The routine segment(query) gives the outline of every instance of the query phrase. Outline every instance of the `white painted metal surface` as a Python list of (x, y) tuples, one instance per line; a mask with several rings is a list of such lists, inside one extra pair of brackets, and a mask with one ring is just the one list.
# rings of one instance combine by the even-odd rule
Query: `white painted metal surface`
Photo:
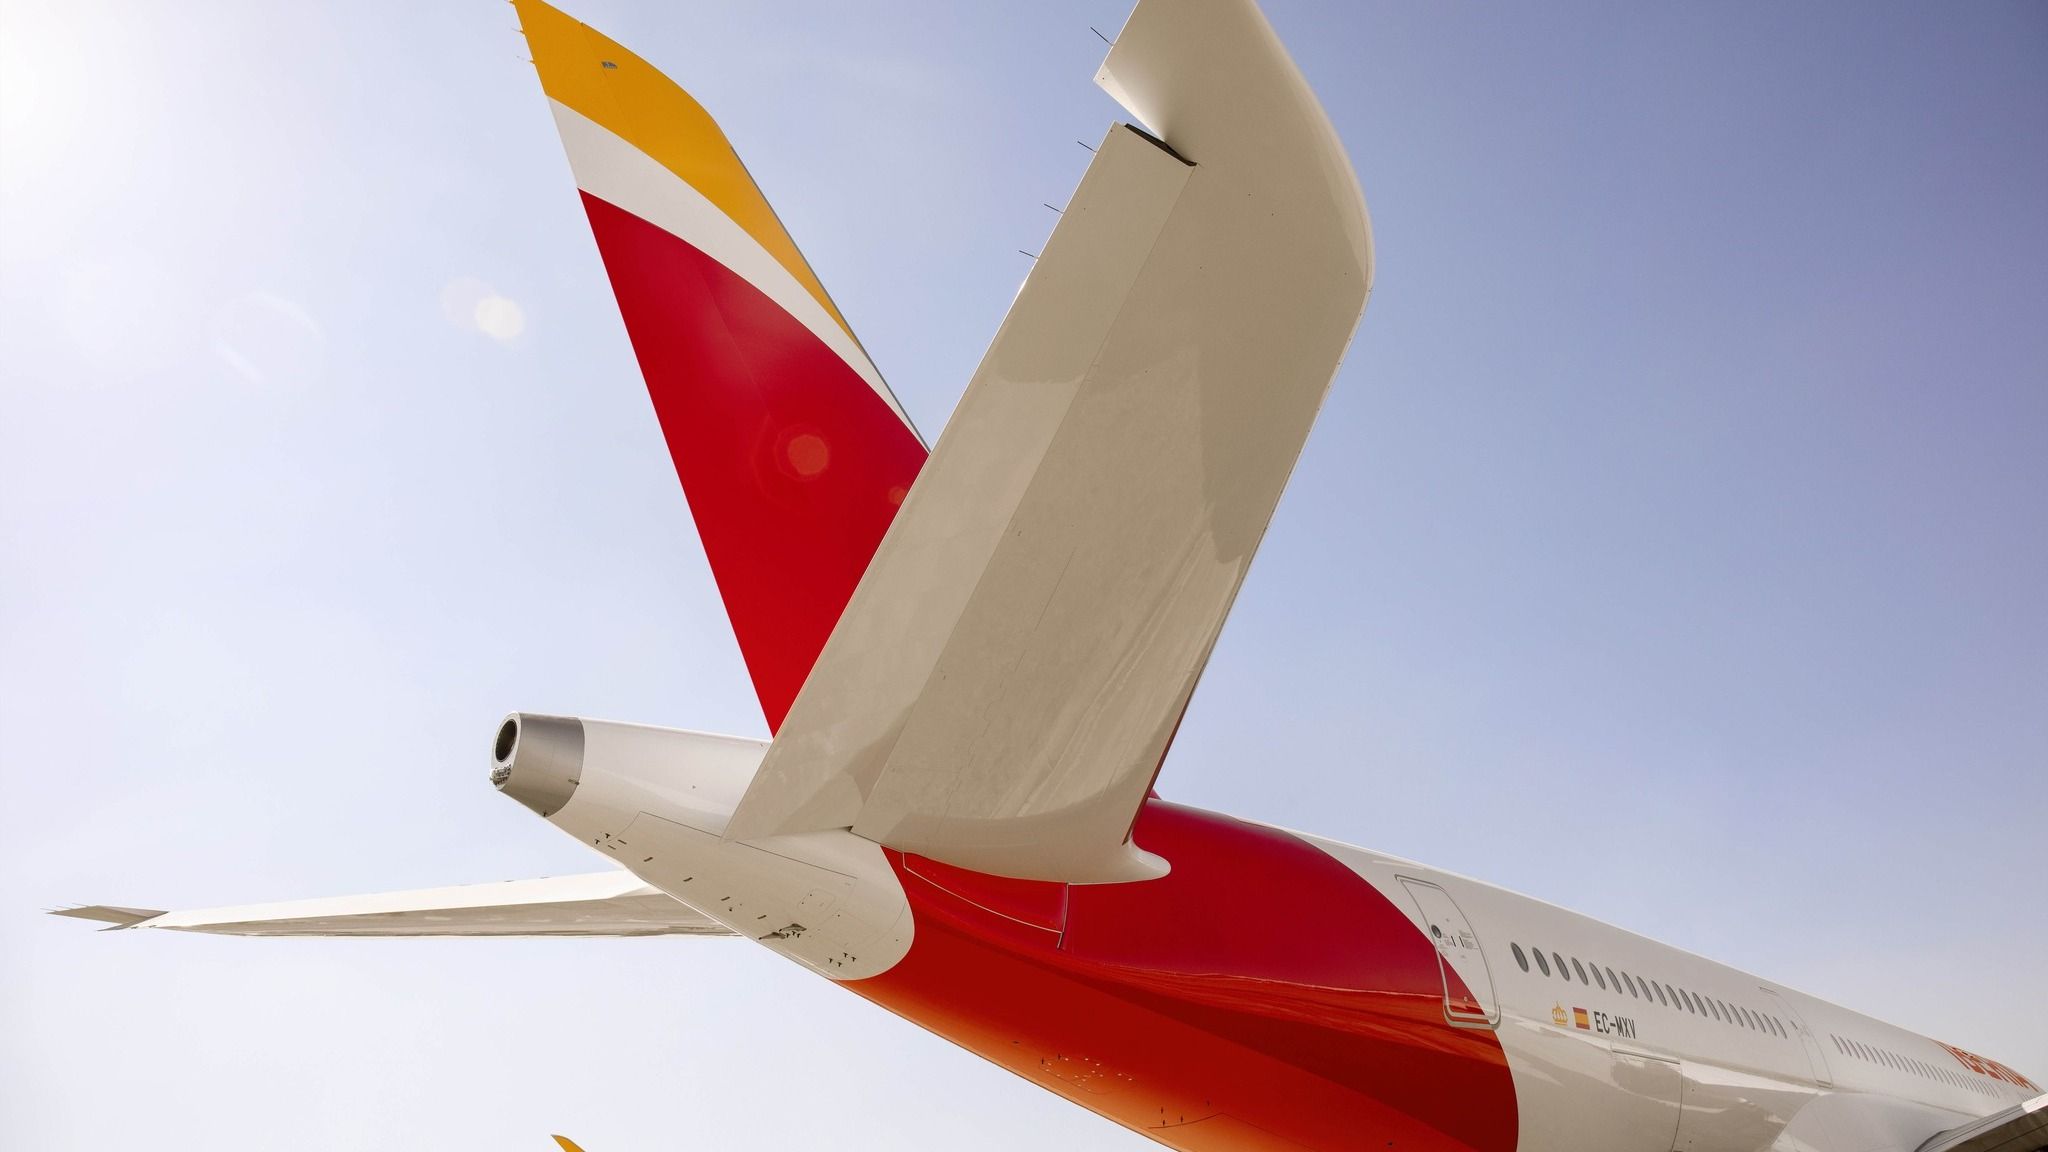
[(1128, 844), (1129, 824), (1171, 738), (1364, 306), (1373, 265), (1364, 205), (1348, 161), (1318, 104), (1255, 5), (1232, 0), (1140, 7), (1117, 41), (1097, 81), (1164, 139), (1166, 149), (1125, 128), (1111, 131), (794, 706), (727, 835), (734, 839), (846, 826), (881, 843), (987, 873), (1050, 880), (1106, 882), (1155, 876), (1162, 864)]
[(600, 873), (197, 910), (158, 913), (139, 919), (99, 915), (114, 911), (146, 914), (148, 910), (69, 909), (59, 913), (131, 927), (246, 936), (594, 936), (729, 935), (728, 929), (623, 870)]
[[(1445, 1012), (1447, 1020), (1457, 1024), (1498, 1025), (1501, 1015), (1488, 966), (1478, 935), (1457, 905), (1439, 885), (1404, 875), (1399, 882), (1421, 915), (1425, 932), (1437, 949), (1439, 961), (1445, 973)], [(1473, 998), (1469, 1001), (1453, 994), (1453, 972)]]
[(1940, 1134), (1923, 1144), (1916, 1152), (2039, 1152), (2048, 1146), (2048, 1094), (2043, 1094), (1974, 1122)]
[[(913, 933), (908, 901), (880, 846), (840, 829), (740, 843), (726, 841), (720, 836), (763, 751), (759, 741), (601, 721), (515, 715), (521, 728), (496, 765), (516, 782), (530, 766), (522, 760), (530, 751), (544, 756), (546, 770), (564, 769), (574, 782), (565, 804), (544, 814), (548, 821), (720, 926), (836, 979), (854, 979), (884, 972), (907, 953)], [(574, 738), (543, 744), (531, 737), (540, 731), (575, 732)]]
[[(1521, 1148), (1529, 1152), (1845, 1152), (1915, 1152), (1930, 1136), (2024, 1101), (2029, 1091), (1993, 1076), (1972, 1073), (1934, 1040), (1576, 913), (1475, 880), (1350, 846), (1304, 836), (1375, 885), (1426, 933), (1430, 926), (1408, 882), (1422, 880), (1447, 892), (1485, 944), (1500, 1014), (1498, 1035), (1515, 1085)], [(1731, 1019), (1677, 1005), (1680, 993), (1770, 1014), (1783, 1029), (1757, 1028), (1750, 1016)], [(1894, 1063), (1835, 1056), (1835, 1036), (1892, 1054)], [(1809, 1041), (1828, 1055), (1810, 1061)], [(1528, 966), (1511, 958), (1519, 945)], [(1671, 993), (1649, 993), (1652, 982)]]

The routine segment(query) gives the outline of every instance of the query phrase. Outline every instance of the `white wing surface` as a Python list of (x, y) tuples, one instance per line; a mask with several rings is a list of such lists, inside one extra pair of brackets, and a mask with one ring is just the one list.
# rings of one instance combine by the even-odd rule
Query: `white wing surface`
[(2040, 1152), (2048, 1147), (2048, 1095), (2041, 1095), (1965, 1125), (1936, 1135), (1921, 1146), (1916, 1152)]
[(883, 844), (989, 874), (1101, 883), (1157, 875), (1165, 866), (1128, 842), (1131, 824), (1210, 652), (1367, 300), (1372, 266), (1369, 226), (1353, 171), (1323, 110), (1250, 0), (1145, 0), (1116, 42), (1097, 81), (1152, 130), (1111, 129), (792, 708), (726, 834), (732, 840), (846, 827)]
[(179, 912), (97, 906), (57, 910), (54, 914), (107, 922), (115, 928), (154, 928), (227, 935), (327, 937), (467, 936), (585, 936), (730, 935), (728, 930), (624, 870), (610, 872)]

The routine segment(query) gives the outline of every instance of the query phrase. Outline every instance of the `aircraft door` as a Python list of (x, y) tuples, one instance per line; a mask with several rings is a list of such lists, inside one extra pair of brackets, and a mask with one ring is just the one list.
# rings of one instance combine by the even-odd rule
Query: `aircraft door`
[(1433, 883), (1404, 876), (1398, 878), (1420, 910), (1425, 929), (1437, 948), (1444, 988), (1445, 1016), (1453, 1024), (1477, 1027), (1495, 1027), (1500, 1021), (1500, 1012), (1489, 970), (1479, 939), (1460, 909), (1444, 889)]
[(1802, 1043), (1816, 1084), (1822, 1087), (1831, 1087), (1833, 1082), (1829, 1068), (1818, 1041), (1781, 993), (1769, 988), (1761, 988), (1763, 992), (1770, 996), (1782, 1013), (1784, 1021)]

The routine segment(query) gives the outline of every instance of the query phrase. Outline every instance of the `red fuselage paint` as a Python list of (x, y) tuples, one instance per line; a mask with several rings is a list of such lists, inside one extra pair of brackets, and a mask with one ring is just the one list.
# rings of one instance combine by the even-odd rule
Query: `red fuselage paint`
[(1450, 1026), (1437, 951), (1410, 918), (1336, 858), (1288, 833), (1150, 799), (1136, 824), (1139, 843), (1173, 863), (1168, 877), (1139, 883), (1077, 887), (988, 877), (890, 852), (916, 918), (915, 940), (905, 959), (880, 976), (848, 984), (862, 996), (1084, 1107), (1171, 1146), (1186, 1149), (1380, 1148), (1506, 1152), (1516, 1146), (1517, 1120), (1506, 1057), (1492, 1031)]
[(585, 192), (583, 202), (672, 458), (769, 726), (778, 728), (927, 456), (922, 443), (882, 397), (815, 334), (754, 286), (676, 235)]
[[(1290, 834), (1149, 798), (1135, 819), (1134, 838), (1172, 863), (1169, 876), (1136, 884), (1073, 886), (996, 878), (890, 852), (917, 921), (910, 953), (886, 973), (848, 986), (874, 1002), (1097, 1113), (1180, 1149), (1376, 1148), (1509, 1152), (1518, 1124), (1505, 1056), (1491, 1031), (1452, 1027), (1444, 1018), (1445, 979), (1432, 943), (1374, 887), (1329, 854)], [(761, 291), (677, 236), (586, 192), (582, 198), (661, 426), (770, 729), (778, 728), (927, 456), (915, 434), (852, 368)]]

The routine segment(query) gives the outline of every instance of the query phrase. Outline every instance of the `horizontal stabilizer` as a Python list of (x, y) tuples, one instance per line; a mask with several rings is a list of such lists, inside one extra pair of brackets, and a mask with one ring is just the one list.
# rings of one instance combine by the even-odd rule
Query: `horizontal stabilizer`
[(59, 910), (53, 914), (107, 922), (118, 928), (152, 928), (242, 936), (361, 937), (499, 936), (504, 937), (582, 936), (731, 935), (729, 931), (693, 909), (622, 871), (188, 911), (165, 912), (98, 905)]
[(50, 914), (109, 923), (114, 929), (132, 927), (139, 923), (166, 914), (161, 910), (140, 909), (100, 905), (93, 905), (53, 910)]

